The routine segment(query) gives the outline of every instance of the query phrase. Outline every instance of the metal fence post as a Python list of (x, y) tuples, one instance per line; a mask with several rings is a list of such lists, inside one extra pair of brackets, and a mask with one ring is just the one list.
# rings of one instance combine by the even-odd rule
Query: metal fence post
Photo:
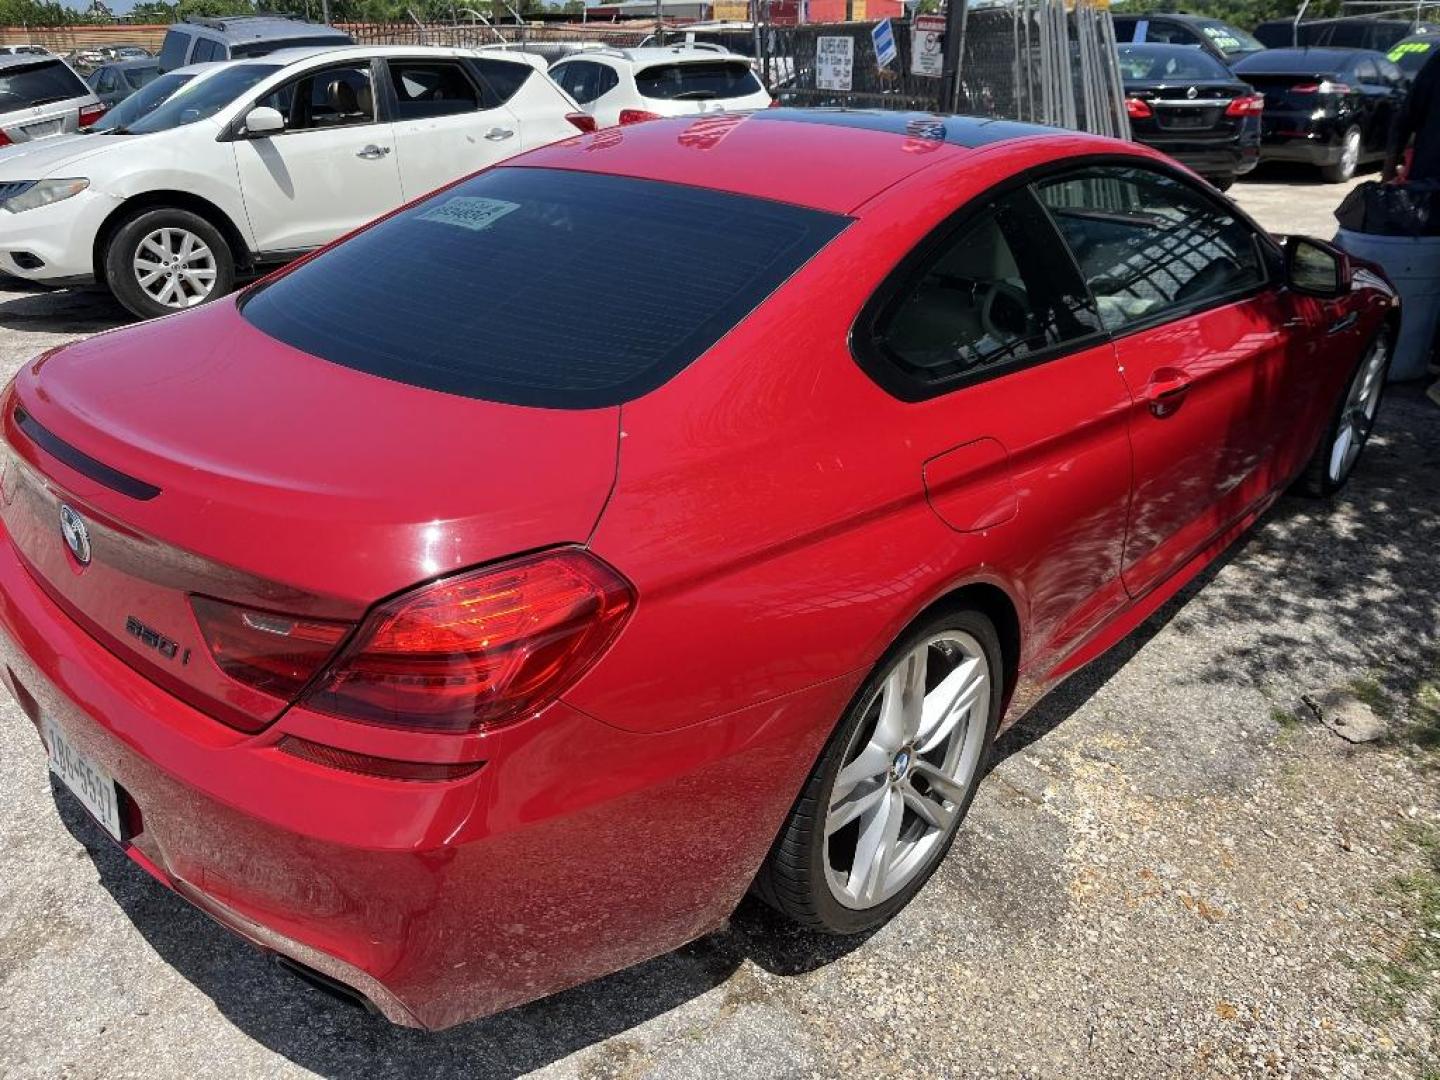
[(957, 111), (961, 85), (960, 70), (963, 58), (965, 29), (968, 10), (968, 0), (948, 0), (946, 11), (946, 26), (943, 65), (938, 106), (938, 112), (952, 113)]

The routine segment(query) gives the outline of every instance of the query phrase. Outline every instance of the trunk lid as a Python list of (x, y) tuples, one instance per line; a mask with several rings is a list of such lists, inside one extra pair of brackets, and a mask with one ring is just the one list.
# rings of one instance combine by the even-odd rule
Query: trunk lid
[(1234, 99), (1252, 94), (1250, 88), (1243, 84), (1203, 81), (1127, 84), (1127, 95), (1145, 102), (1152, 109), (1152, 117), (1132, 121), (1132, 128), (1138, 132), (1180, 136), (1207, 136), (1230, 137), (1240, 128), (1243, 118), (1226, 116), (1226, 109)]
[[(588, 538), (614, 482), (618, 442), (619, 408), (562, 411), (503, 405), (410, 387), (330, 363), (276, 342), (241, 320), (230, 300), (200, 310), (72, 345), (26, 365), (1, 403), (7, 454), (0, 518), (23, 561), (54, 600), (109, 649), (177, 695), (232, 725), (253, 730), (277, 716), (287, 703), (241, 685), (219, 672), (201, 635), (188, 597), (198, 594), (285, 614), (354, 621), (377, 600), (449, 572), (535, 548)], [(74, 522), (62, 522), (62, 504), (79, 518), (88, 537), (89, 562), (78, 559), (67, 539)]]

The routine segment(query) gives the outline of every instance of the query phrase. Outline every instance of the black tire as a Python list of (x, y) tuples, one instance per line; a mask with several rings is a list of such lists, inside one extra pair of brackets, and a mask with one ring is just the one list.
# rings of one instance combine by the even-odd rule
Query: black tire
[[(123, 221), (109, 237), (103, 260), (105, 283), (124, 307), (143, 319), (174, 313), (194, 304), (208, 302), (230, 292), (235, 285), (235, 260), (230, 245), (220, 230), (204, 218), (190, 211), (171, 207), (160, 207), (140, 211)], [(162, 228), (182, 231), (199, 239), (209, 250), (214, 264), (198, 268), (214, 276), (210, 291), (201, 299), (185, 304), (161, 303), (141, 286), (134, 264), (141, 243)], [(186, 293), (187, 299), (197, 294)]]
[[(1330, 422), (1315, 451), (1295, 485), (1298, 493), (1314, 498), (1328, 498), (1344, 487), (1358, 462), (1368, 441), (1382, 398), (1389, 371), (1393, 335), (1389, 327), (1378, 333), (1359, 357), (1354, 371), (1342, 390)], [(1352, 407), (1352, 394), (1365, 379), (1377, 350), (1383, 350), (1383, 357), (1378, 370), (1370, 373), (1372, 378), (1377, 380), (1373, 409), (1367, 417), (1363, 412), (1357, 416)], [(1351, 426), (1351, 436), (1359, 441), (1354, 453), (1336, 476), (1335, 461), (1336, 447), (1348, 420)]]
[(1352, 126), (1343, 134), (1341, 144), (1342, 148), (1350, 147), (1353, 142), (1353, 155), (1342, 149), (1342, 158), (1334, 164), (1322, 166), (1320, 171), (1323, 179), (1331, 183), (1342, 183), (1351, 179), (1357, 170), (1363, 146), (1361, 129), (1357, 126)]
[[(959, 609), (934, 615), (911, 627), (885, 654), (850, 704), (818, 760), (751, 889), (767, 905), (805, 927), (838, 935), (865, 933), (878, 928), (900, 911), (917, 893), (946, 856), (983, 776), (998, 724), (1003, 693), (1002, 653), (994, 626), (987, 617), (973, 610)], [(989, 685), (982, 744), (962, 798), (955, 800), (948, 835), (942, 832), (913, 878), (893, 895), (868, 908), (844, 906), (832, 891), (826, 874), (827, 841), (824, 831), (833, 787), (847, 751), (862, 725), (874, 726), (879, 694), (888, 674), (923, 643), (947, 631), (958, 631), (978, 643), (988, 669)]]

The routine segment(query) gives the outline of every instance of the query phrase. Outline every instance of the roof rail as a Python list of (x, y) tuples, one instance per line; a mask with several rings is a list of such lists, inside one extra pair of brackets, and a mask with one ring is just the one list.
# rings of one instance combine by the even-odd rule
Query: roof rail
[(186, 15), (182, 21), (186, 23), (221, 31), (232, 25), (258, 21), (282, 21), (305, 22), (290, 15), (273, 14), (257, 15), (204, 16), (196, 15)]

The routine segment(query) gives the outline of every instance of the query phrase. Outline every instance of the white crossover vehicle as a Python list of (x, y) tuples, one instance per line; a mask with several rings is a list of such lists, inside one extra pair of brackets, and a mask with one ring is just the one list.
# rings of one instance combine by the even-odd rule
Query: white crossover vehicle
[(751, 68), (749, 59), (712, 45), (698, 43), (681, 46), (590, 51), (557, 61), (550, 67), (550, 75), (602, 128), (657, 118), (714, 112), (762, 109), (770, 106), (773, 101)]
[(89, 132), (0, 151), (0, 270), (28, 280), (56, 285), (103, 282), (130, 311), (145, 318), (201, 303), (231, 290), (238, 276), (294, 258), (422, 194), (519, 152), (591, 130), (595, 124), (545, 75), (543, 61), (533, 56), (436, 47), (379, 46), (289, 50), (254, 59), (195, 65), (164, 74), (124, 101)]

